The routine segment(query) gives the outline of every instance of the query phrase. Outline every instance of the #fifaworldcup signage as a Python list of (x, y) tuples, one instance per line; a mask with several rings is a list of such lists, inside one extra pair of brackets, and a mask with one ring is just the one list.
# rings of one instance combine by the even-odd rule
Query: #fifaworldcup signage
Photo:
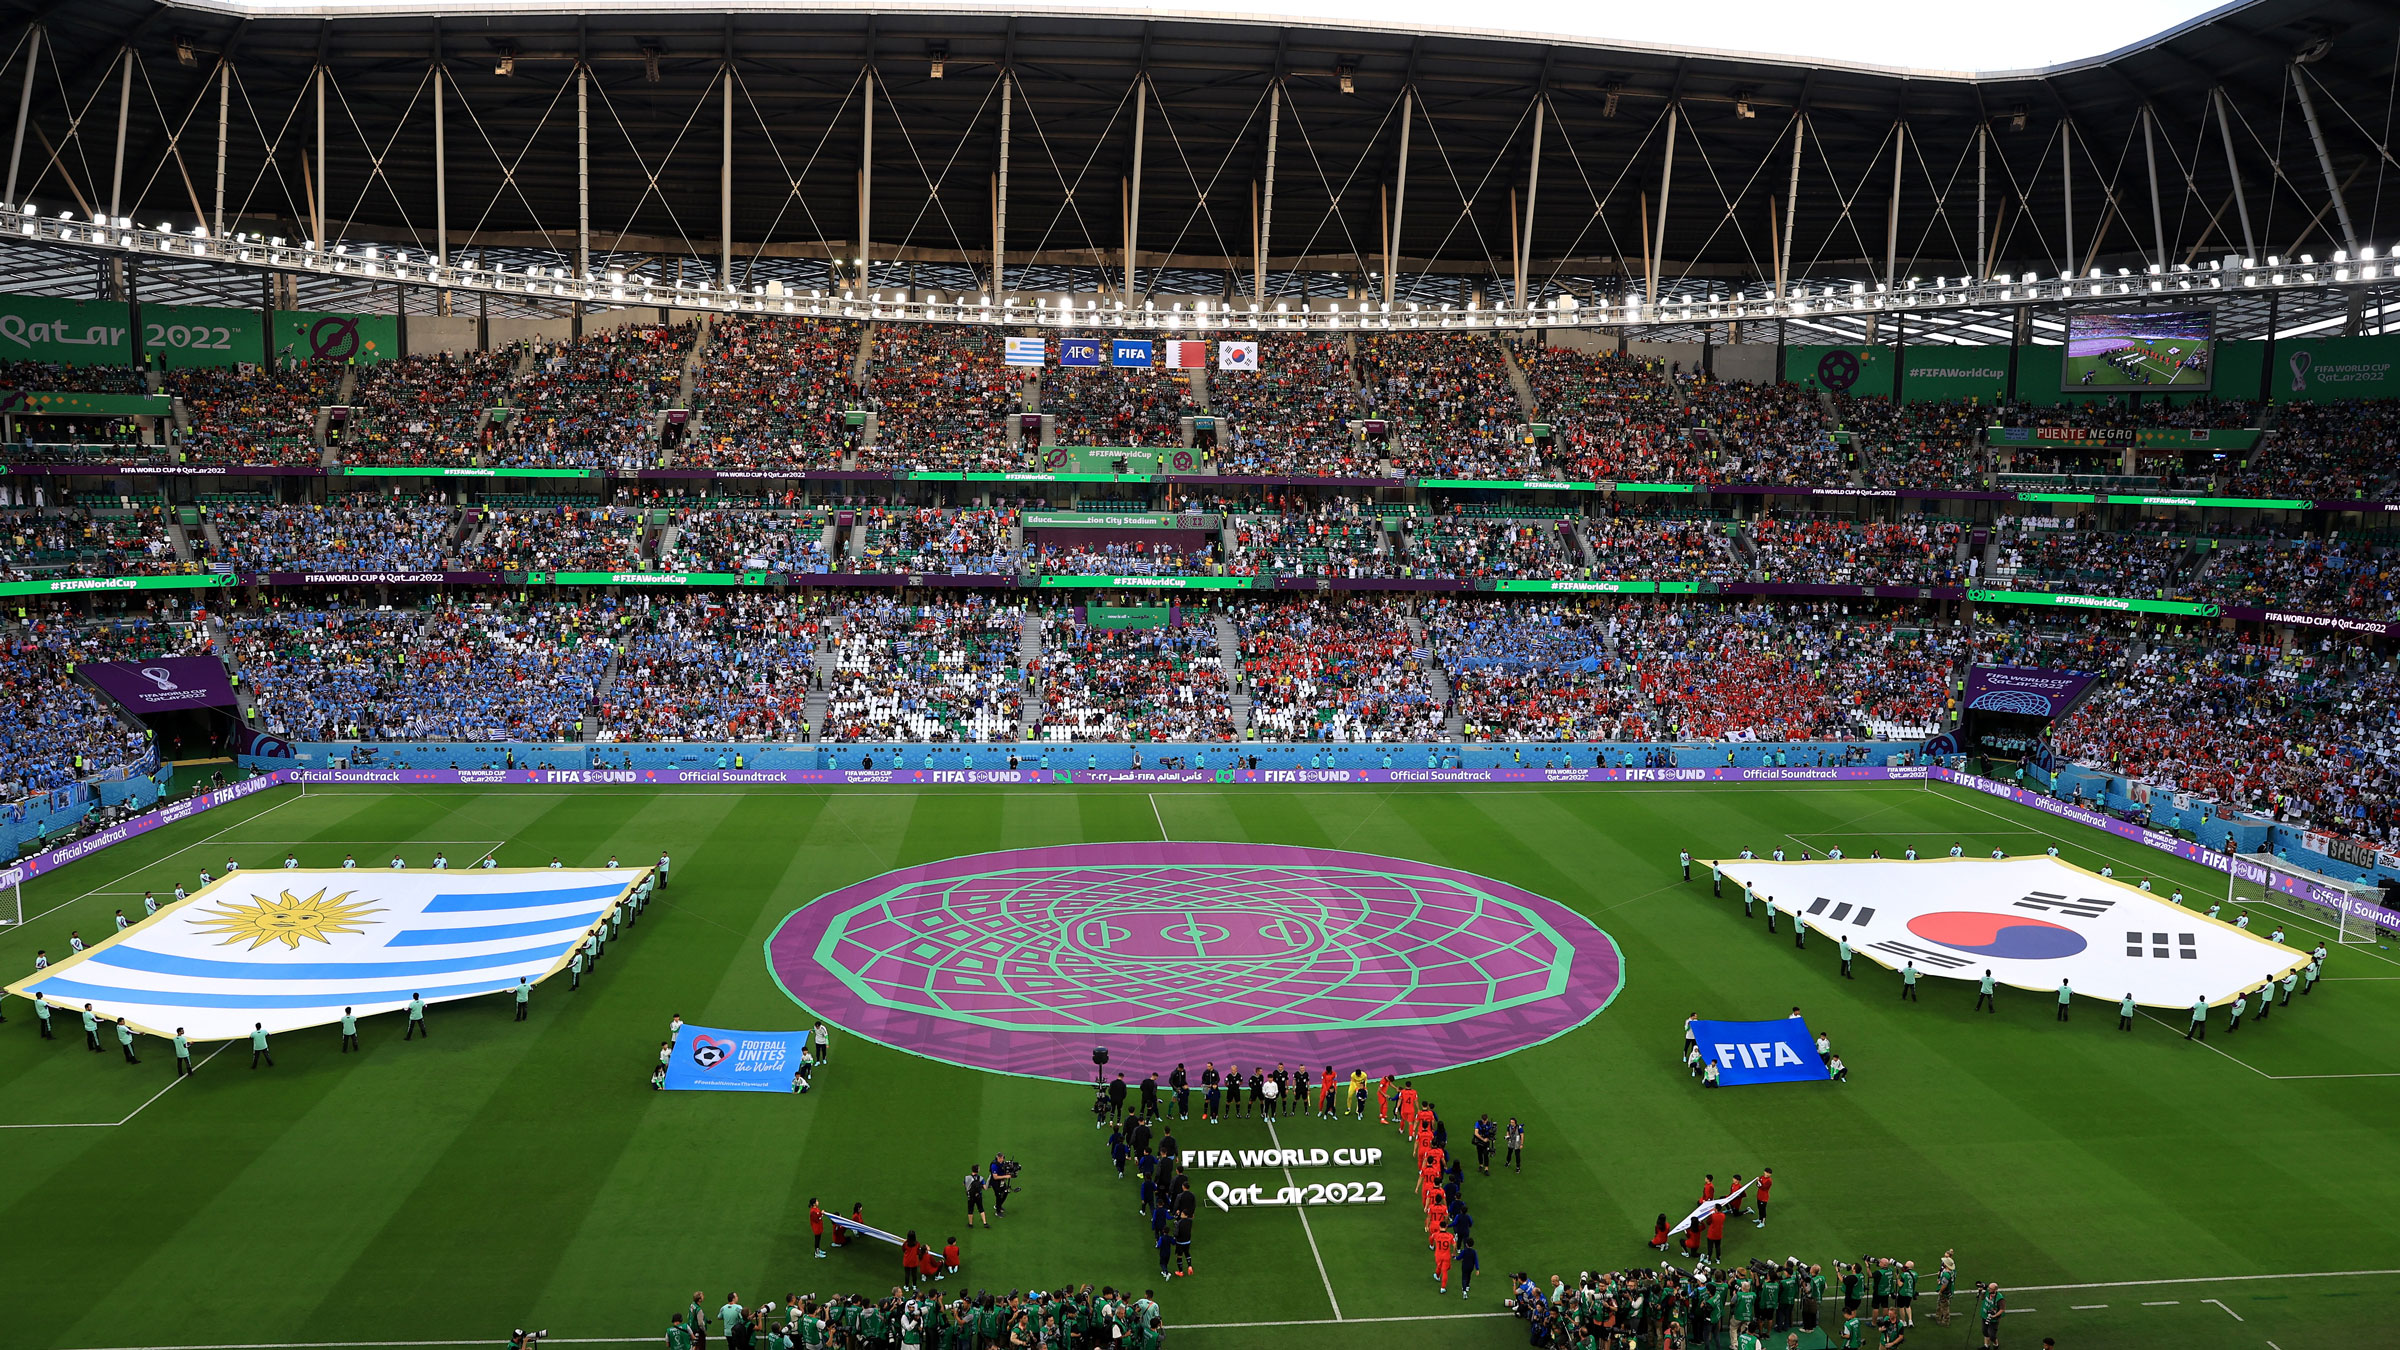
[(765, 945), (771, 972), (796, 1001), (858, 1036), (964, 1067), (1090, 1083), (1096, 1048), (1132, 1083), (1183, 1063), (1334, 1065), (1338, 1074), (1414, 1074), (1498, 1057), (1563, 1034), (1594, 1017), (1621, 986), (1622, 961), (1613, 942), (1587, 919), (1545, 898), (1472, 874), (1384, 856), (1272, 845), (1155, 842), (1076, 845), (981, 854), (894, 871), (830, 893), (791, 915)]
[(2129, 993), (2139, 1005), (2188, 1008), (2198, 997), (2217, 1004), (2308, 964), (2308, 953), (2174, 904), (2171, 899), (2046, 856), (2005, 859), (1848, 860), (1799, 862), (1721, 861), (1710, 865), (1779, 910), (1829, 938), (1848, 941), (1859, 956), (1896, 970), (1912, 963), (1920, 975), (1978, 982), (1988, 970), (1998, 984), (2051, 992), (2064, 981), (2075, 991), (2114, 1001)]

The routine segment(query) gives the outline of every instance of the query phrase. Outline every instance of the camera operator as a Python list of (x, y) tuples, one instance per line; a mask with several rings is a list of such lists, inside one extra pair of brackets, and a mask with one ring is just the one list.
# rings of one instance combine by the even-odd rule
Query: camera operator
[(1004, 1152), (996, 1152), (988, 1171), (994, 1203), (994, 1215), (1004, 1217), (1008, 1200), (1017, 1188), (1016, 1178), (1020, 1169), (1020, 1164), (1008, 1158)]

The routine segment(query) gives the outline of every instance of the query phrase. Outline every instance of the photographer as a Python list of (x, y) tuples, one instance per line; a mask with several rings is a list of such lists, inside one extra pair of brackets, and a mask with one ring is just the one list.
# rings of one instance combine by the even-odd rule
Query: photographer
[(1008, 1200), (1017, 1188), (1016, 1179), (1021, 1165), (1007, 1158), (1004, 1152), (996, 1152), (988, 1171), (993, 1199), (994, 1215), (1004, 1217)]

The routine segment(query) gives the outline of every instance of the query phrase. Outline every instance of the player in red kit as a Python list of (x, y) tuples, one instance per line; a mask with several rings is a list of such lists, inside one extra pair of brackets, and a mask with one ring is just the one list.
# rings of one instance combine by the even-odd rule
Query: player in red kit
[(1395, 1085), (1393, 1077), (1387, 1073), (1380, 1080), (1377, 1086), (1377, 1100), (1379, 1123), (1390, 1124), (1390, 1103)]
[(1451, 1266), (1455, 1240), (1454, 1235), (1445, 1228), (1435, 1232), (1433, 1243), (1437, 1284), (1441, 1293), (1446, 1295), (1447, 1277)]
[(1414, 1136), (1415, 1131), (1418, 1096), (1412, 1080), (1404, 1085), (1399, 1095), (1400, 1119), (1403, 1134)]
[(1318, 1113), (1322, 1118), (1331, 1119), (1336, 1116), (1335, 1101), (1336, 1081), (1332, 1065), (1328, 1064), (1321, 1075), (1319, 1085), (1319, 1104)]
[(1754, 1184), (1757, 1196), (1756, 1207), (1756, 1226), (1763, 1228), (1766, 1221), (1771, 1188), (1773, 1181), (1771, 1169), (1763, 1169)]

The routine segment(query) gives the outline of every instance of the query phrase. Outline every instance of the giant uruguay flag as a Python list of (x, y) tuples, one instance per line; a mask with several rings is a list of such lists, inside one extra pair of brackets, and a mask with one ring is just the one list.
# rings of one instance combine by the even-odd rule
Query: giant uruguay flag
[(1843, 860), (1792, 862), (1725, 860), (1710, 863), (1725, 877), (1826, 938), (1848, 941), (1859, 956), (1896, 970), (1912, 962), (1920, 974), (1978, 982), (1988, 969), (1998, 984), (2048, 991), (2067, 981), (2074, 992), (2115, 1001), (2130, 992), (2138, 1005), (2189, 1008), (2197, 998), (2216, 1005), (2308, 964), (2308, 953), (2176, 904), (2172, 900), (2045, 855), (2007, 859)]
[(414, 995), (432, 1003), (512, 990), (522, 978), (537, 983), (566, 967), (575, 949), (648, 874), (650, 869), (359, 870), (237, 869), (88, 950), (6, 988), (27, 999), (40, 992), (63, 1013), (79, 1013), (88, 1002), (98, 1015), (164, 1037), (181, 1027), (193, 1041), (247, 1037), (257, 1022), (273, 1033), (336, 1022), (346, 1006), (362, 1016), (404, 1008)]

